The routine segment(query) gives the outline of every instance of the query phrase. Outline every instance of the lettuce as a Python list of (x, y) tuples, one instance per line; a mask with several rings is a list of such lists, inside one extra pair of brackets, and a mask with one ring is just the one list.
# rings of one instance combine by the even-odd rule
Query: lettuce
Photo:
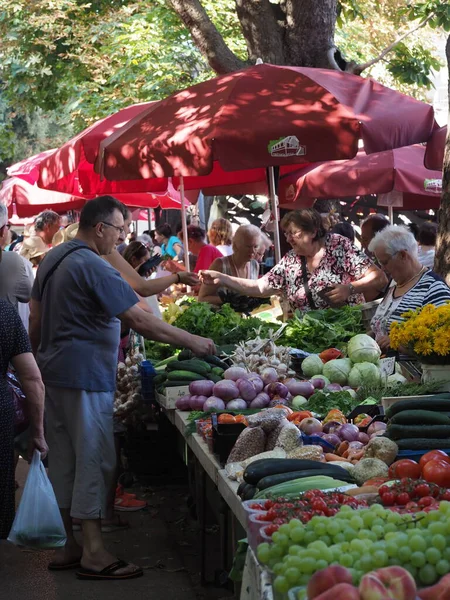
[(342, 385), (346, 385), (348, 377), (352, 368), (352, 364), (349, 358), (342, 359), (336, 359), (329, 361), (323, 365), (323, 375), (329, 379), (331, 383), (336, 383)]
[(366, 334), (358, 334), (350, 339), (348, 344), (347, 351), (349, 357), (353, 363), (361, 363), (365, 362), (377, 364), (381, 355), (381, 351), (376, 341)]
[(348, 378), (348, 382), (351, 387), (357, 388), (363, 385), (370, 386), (375, 386), (381, 383), (381, 374), (379, 368), (374, 364), (370, 362), (363, 362), (354, 365), (351, 370)]

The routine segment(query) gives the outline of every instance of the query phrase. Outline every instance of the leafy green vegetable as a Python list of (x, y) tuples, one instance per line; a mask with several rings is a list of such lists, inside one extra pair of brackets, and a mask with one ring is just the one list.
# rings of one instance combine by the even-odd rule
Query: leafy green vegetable
[(440, 386), (438, 382), (431, 382), (427, 383), (412, 383), (388, 385), (388, 386), (381, 384), (374, 386), (362, 385), (357, 391), (357, 395), (358, 403), (362, 403), (366, 398), (371, 397), (375, 399), (380, 405), (382, 397), (416, 396), (433, 394), (439, 391)]
[(323, 310), (310, 311), (305, 313), (297, 310), (294, 316), (289, 322), (278, 343), (287, 346), (304, 350), (304, 351), (317, 354), (328, 348), (334, 347), (342, 349), (352, 336), (365, 332), (362, 320), (361, 306), (345, 306), (340, 308), (331, 308)]
[(338, 409), (346, 415), (352, 411), (354, 407), (358, 406), (359, 402), (352, 397), (350, 393), (346, 391), (330, 393), (326, 394), (320, 391), (316, 391), (308, 400), (308, 404), (304, 407), (309, 410), (322, 416), (326, 416), (329, 411), (333, 409)]
[(175, 355), (177, 352), (173, 346), (160, 342), (149, 340), (145, 340), (145, 345), (146, 355), (147, 359), (156, 362), (160, 361)]

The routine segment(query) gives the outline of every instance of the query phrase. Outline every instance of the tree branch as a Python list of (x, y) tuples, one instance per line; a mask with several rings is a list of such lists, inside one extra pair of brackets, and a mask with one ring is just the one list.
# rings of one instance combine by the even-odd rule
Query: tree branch
[(178, 15), (190, 32), (194, 42), (212, 69), (219, 75), (228, 73), (244, 68), (246, 64), (235, 56), (233, 52), (229, 49), (222, 37), (202, 6), (199, 0), (168, 0), (173, 9)]
[[(278, 25), (276, 14), (269, 0), (235, 0), (237, 15), (240, 22), (244, 37), (246, 41), (250, 60), (253, 64), (259, 57), (265, 62), (273, 64), (284, 64), (285, 60), (283, 49), (282, 36), (282, 28)], [(280, 11), (279, 16), (283, 16)]]
[(393, 42), (382, 51), (378, 56), (371, 60), (363, 64), (357, 65), (353, 65), (351, 72), (358, 74), (362, 73), (365, 70), (380, 61), (400, 43), (405, 38), (424, 26), (436, 13), (430, 13), (427, 17), (416, 26), (410, 30), (406, 32), (400, 36)]

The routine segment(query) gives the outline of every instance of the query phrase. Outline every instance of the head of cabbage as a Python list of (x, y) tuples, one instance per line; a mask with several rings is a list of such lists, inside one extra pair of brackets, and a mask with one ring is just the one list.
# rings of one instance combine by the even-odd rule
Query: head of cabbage
[(323, 365), (323, 375), (329, 379), (331, 383), (336, 383), (342, 385), (346, 385), (348, 377), (352, 367), (352, 364), (349, 358), (342, 359), (337, 359), (329, 361)]
[(380, 384), (381, 378), (380, 370), (375, 364), (368, 362), (364, 362), (353, 365), (348, 378), (348, 382), (350, 386), (355, 388), (363, 385), (370, 386), (375, 386)]
[(347, 352), (349, 357), (353, 363), (360, 363), (367, 362), (377, 364), (381, 355), (381, 351), (380, 348), (375, 340), (366, 334), (358, 334), (350, 339), (348, 343)]
[(324, 364), (320, 357), (316, 354), (311, 354), (304, 359), (301, 364), (301, 368), (303, 372), (306, 377), (311, 377), (315, 375), (321, 374)]

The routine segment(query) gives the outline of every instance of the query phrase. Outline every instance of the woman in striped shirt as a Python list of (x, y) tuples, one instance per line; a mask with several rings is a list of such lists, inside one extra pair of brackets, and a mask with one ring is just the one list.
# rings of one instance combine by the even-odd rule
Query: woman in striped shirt
[(374, 253), (380, 266), (392, 279), (392, 283), (377, 310), (371, 322), (373, 332), (376, 340), (383, 351), (389, 350), (390, 344), (389, 333), (392, 322), (404, 320), (402, 315), (409, 310), (414, 310), (428, 304), (438, 306), (450, 301), (450, 289), (444, 281), (435, 273), (422, 265), (418, 259), (418, 244), (411, 232), (403, 226), (389, 226), (376, 234), (369, 246), (369, 250)]

